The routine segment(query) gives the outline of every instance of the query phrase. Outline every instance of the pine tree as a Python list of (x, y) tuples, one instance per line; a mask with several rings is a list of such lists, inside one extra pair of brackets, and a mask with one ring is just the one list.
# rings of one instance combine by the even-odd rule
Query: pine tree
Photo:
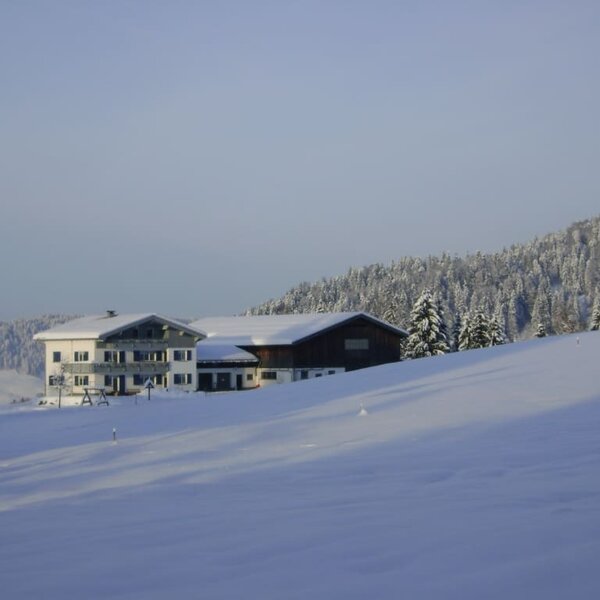
[(507, 314), (507, 327), (509, 336), (511, 340), (515, 341), (517, 338), (519, 333), (518, 312), (519, 312), (518, 305), (518, 299), (515, 291), (513, 290), (510, 295), (508, 303)]
[(393, 325), (397, 326), (399, 325), (398, 318), (398, 304), (396, 296), (389, 285), (384, 292), (384, 297), (385, 309), (382, 316), (383, 320)]
[(447, 347), (446, 353), (451, 351), (451, 341), (449, 332), (445, 317), (445, 313), (444, 308), (440, 299), (439, 298), (436, 300), (438, 316), (440, 320), (440, 324), (439, 328), (441, 336), (445, 340)]
[(406, 342), (405, 354), (406, 358), (419, 358), (444, 354), (449, 351), (446, 334), (444, 334), (442, 320), (439, 315), (434, 301), (429, 290), (425, 290), (417, 300), (411, 312), (411, 319), (408, 338)]
[(505, 335), (503, 329), (500, 324), (498, 317), (495, 314), (489, 321), (488, 330), (489, 342), (489, 346), (493, 346), (502, 345), (505, 343)]
[(473, 348), (483, 348), (490, 345), (490, 337), (488, 320), (482, 310), (478, 311), (473, 319), (472, 326), (472, 331), (471, 333)]
[(460, 313), (456, 313), (454, 320), (452, 331), (452, 337), (451, 350), (455, 352), (459, 351), (460, 343), (460, 334), (462, 329), (462, 325), (463, 321)]
[(596, 293), (590, 321), (590, 330), (595, 331), (600, 330), (600, 293), (597, 289)]
[(542, 324), (547, 332), (551, 329), (552, 320), (551, 315), (551, 302), (550, 287), (546, 279), (543, 279), (538, 288), (532, 310), (531, 317), (532, 324)]
[(467, 313), (462, 320), (462, 326), (458, 338), (458, 350), (461, 351), (467, 350), (475, 348), (473, 340), (472, 331), (472, 320), (471, 315)]

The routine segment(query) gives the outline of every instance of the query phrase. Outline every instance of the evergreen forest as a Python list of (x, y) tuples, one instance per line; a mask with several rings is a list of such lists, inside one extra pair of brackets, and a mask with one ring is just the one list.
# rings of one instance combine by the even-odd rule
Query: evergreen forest
[(305, 282), (291, 289), (280, 298), (274, 299), (248, 310), (246, 314), (273, 314), (342, 311), (365, 311), (408, 330), (411, 322), (411, 312), (424, 290), (430, 291), (449, 330), (459, 334), (464, 320), (483, 315), (509, 341), (530, 338), (542, 331), (544, 335), (561, 334), (592, 328), (600, 310), (600, 216), (571, 225), (564, 231), (550, 234), (525, 244), (514, 245), (497, 253), (485, 254), (479, 252), (462, 257), (449, 255), (402, 258), (387, 265), (378, 263), (362, 267), (350, 268), (346, 274), (310, 283)]

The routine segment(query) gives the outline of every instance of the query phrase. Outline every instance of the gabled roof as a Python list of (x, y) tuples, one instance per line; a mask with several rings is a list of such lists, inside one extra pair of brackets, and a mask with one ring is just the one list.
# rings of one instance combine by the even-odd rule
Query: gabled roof
[(343, 312), (339, 313), (325, 313), (223, 317), (207, 317), (195, 321), (190, 325), (206, 331), (208, 337), (203, 343), (231, 344), (237, 346), (286, 345), (293, 345), (347, 322), (361, 318), (365, 319), (403, 337), (407, 335), (405, 331), (363, 312)]
[(254, 355), (235, 346), (227, 344), (212, 343), (203, 341), (196, 345), (198, 362), (239, 362), (258, 363), (259, 359)]
[(117, 314), (113, 316), (106, 314), (81, 317), (41, 332), (34, 335), (34, 340), (43, 341), (77, 339), (104, 339), (124, 329), (142, 324), (148, 321), (156, 321), (177, 330), (182, 331), (194, 337), (203, 338), (207, 335), (202, 331), (172, 319), (153, 313), (127, 314)]

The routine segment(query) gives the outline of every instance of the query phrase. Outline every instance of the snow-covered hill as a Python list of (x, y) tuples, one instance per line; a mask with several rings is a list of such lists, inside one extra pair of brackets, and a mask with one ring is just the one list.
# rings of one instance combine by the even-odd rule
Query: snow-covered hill
[(5, 406), (0, 413), (0, 579), (6, 598), (180, 598), (335, 599), (339, 598), (500, 599), (596, 598), (600, 592), (600, 436), (600, 386), (597, 374), (600, 333), (551, 338), (397, 364), (256, 391), (206, 396), (195, 394), (113, 402), (110, 407), (45, 409)]
[(0, 405), (16, 402), (28, 401), (35, 398), (35, 396), (43, 392), (43, 382), (39, 378), (29, 375), (19, 373), (14, 370), (0, 370)]

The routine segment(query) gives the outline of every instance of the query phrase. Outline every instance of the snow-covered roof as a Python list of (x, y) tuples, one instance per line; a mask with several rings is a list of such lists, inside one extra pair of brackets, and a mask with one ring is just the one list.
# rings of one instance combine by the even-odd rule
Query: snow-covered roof
[(230, 344), (224, 344), (200, 342), (196, 345), (197, 349), (197, 360), (201, 362), (258, 362), (258, 358), (254, 355)]
[(363, 312), (341, 312), (339, 313), (327, 313), (220, 317), (206, 317), (193, 322), (191, 326), (201, 329), (207, 333), (205, 344), (211, 343), (230, 344), (238, 346), (267, 345), (290, 345), (294, 344), (346, 322), (361, 317), (379, 325), (399, 335), (406, 336), (406, 332), (402, 330)]
[(126, 328), (142, 324), (148, 321), (153, 320), (198, 338), (203, 338), (207, 335), (203, 331), (175, 320), (153, 313), (123, 314), (106, 314), (81, 317), (33, 335), (35, 340), (43, 341), (75, 339), (104, 339)]

